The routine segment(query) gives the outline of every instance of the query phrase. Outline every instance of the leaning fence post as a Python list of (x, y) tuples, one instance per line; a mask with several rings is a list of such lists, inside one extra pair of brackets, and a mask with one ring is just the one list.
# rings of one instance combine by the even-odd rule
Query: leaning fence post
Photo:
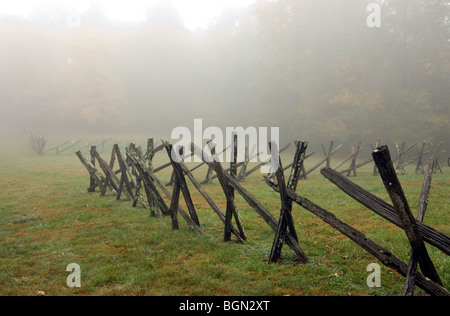
[[(244, 164), (243, 164), (238, 176), (237, 177), (238, 181), (245, 181), (246, 177), (247, 167), (248, 166), (250, 157), (249, 156), (249, 148), (250, 147), (246, 146), (245, 151), (245, 159)], [(253, 147), (253, 149), (254, 150), (255, 147)], [(253, 152), (252, 150), (252, 154)]]
[[(426, 210), (427, 210), (429, 194), (431, 186), (431, 180), (434, 168), (434, 160), (430, 158), (428, 165), (423, 184), (422, 190), (419, 201), (419, 205), (417, 217), (417, 222), (423, 222)], [(411, 254), (407, 272), (406, 279), (402, 293), (403, 296), (412, 296), (414, 293), (414, 288), (416, 280), (417, 266), (418, 259), (413, 249)]]
[[(233, 216), (232, 210), (232, 206), (229, 204), (234, 203), (234, 189), (225, 182), (224, 184), (228, 187), (227, 202), (225, 222), (224, 233), (224, 241), (227, 242), (231, 240), (231, 232), (232, 214)], [(233, 136), (233, 145), (232, 158), (230, 164), (230, 175), (235, 179), (237, 175), (236, 163), (237, 157), (237, 136), (235, 133)]]
[[(94, 192), (96, 187), (96, 182), (93, 176), (91, 174), (90, 181), (90, 187), (88, 188), (88, 192)], [(93, 150), (94, 146), (91, 146), (90, 155), (91, 159), (91, 163), (95, 168), (95, 156), (93, 152)]]
[(381, 146), (372, 155), (380, 173), (380, 175), (402, 223), (405, 232), (411, 245), (412, 249), (417, 257), (422, 271), (424, 275), (440, 285), (442, 285), (442, 282), (429, 256), (422, 238), (419, 232), (416, 221), (411, 212), (409, 205), (395, 171), (391, 158), (389, 150), (387, 146)]
[[(208, 169), (205, 180), (202, 182), (200, 183), (203, 184), (210, 184), (213, 179), (213, 168), (210, 166)], [(208, 141), (207, 144), (209, 147), (210, 145), (210, 149), (212, 156), (215, 156), (215, 145), (211, 147), (212, 141)]]
[[(180, 164), (174, 161), (172, 157), (173, 146), (167, 143), (166, 148), (170, 160), (172, 164), (175, 177), (177, 180), (184, 197), (189, 212), (192, 219), (196, 225), (200, 226), (199, 220), (188, 188), (184, 175), (181, 169)], [(180, 153), (182, 151), (177, 151)]]
[(403, 175), (405, 174), (405, 170), (403, 164), (403, 156), (406, 144), (405, 142), (401, 142), (403, 143), (399, 146), (397, 142), (396, 144), (396, 148), (398, 156), (398, 160), (396, 169), (397, 173), (399, 170)]
[[(155, 154), (154, 151), (154, 139), (150, 137), (147, 141), (147, 151), (145, 156), (147, 160), (148, 168), (151, 171), (153, 171), (153, 159)], [(156, 214), (157, 210), (157, 201), (153, 193), (154, 192), (150, 192), (151, 197), (149, 200), (149, 204), (150, 212), (152, 215)]]
[(431, 144), (431, 145), (433, 156), (434, 161), (435, 165), (435, 171), (433, 172), (437, 172), (438, 169), (442, 175), (443, 173), (440, 163), (439, 158), (439, 156), (444, 152), (440, 152), (440, 148), (441, 148), (442, 143), (441, 141), (438, 145), (436, 152), (435, 150), (432, 143)]
[(174, 182), (172, 197), (169, 211), (172, 221), (172, 229), (174, 230), (178, 230), (179, 228), (178, 215), (178, 211), (180, 195), (180, 183), (177, 177)]
[[(188, 178), (189, 178), (191, 182), (198, 191), (204, 198), (211, 208), (218, 216), (221, 221), (225, 224), (225, 215), (220, 209), (218, 206), (208, 194), (205, 190), (195, 178), (192, 173), (187, 167), (184, 163), (180, 163), (180, 165), (183, 171)], [(245, 242), (245, 241), (242, 237), (237, 229), (232, 226), (231, 227), (231, 231), (241, 242)]]
[[(130, 146), (129, 150), (127, 152), (127, 156), (128, 156), (139, 173), (144, 185), (147, 195), (147, 199), (150, 199), (150, 191), (154, 192), (154, 195), (157, 200), (162, 212), (165, 214), (169, 214), (169, 208), (165, 202), (163, 198), (158, 191), (148, 171), (148, 168), (142, 160), (142, 158), (138, 149)], [(161, 213), (158, 211), (157, 216), (162, 217)]]
[(418, 160), (415, 171), (416, 175), (419, 171), (423, 174), (425, 172), (423, 164), (423, 157), (425, 149), (426, 143), (425, 141), (422, 142), (422, 146), (419, 152), (419, 149), (418, 152)]
[[(90, 187), (86, 190), (89, 192), (94, 192), (97, 185), (100, 189), (102, 187), (104, 182), (105, 182), (105, 178), (103, 176), (95, 167), (93, 163), (88, 161), (82, 154), (79, 150), (76, 154), (77, 156), (81, 162), (85, 167), (89, 173), (90, 175), (90, 181), (91, 179)], [(115, 192), (113, 188), (110, 185), (110, 189), (114, 192)], [(92, 180), (93, 182), (95, 184), (92, 184)]]
[[(228, 184), (223, 174), (224, 172), (220, 163), (215, 155), (212, 155), (216, 158), (214, 162), (216, 169), (216, 173), (222, 188), (225, 194), (227, 202), (226, 212), (225, 217), (224, 238), (224, 242), (227, 242), (231, 240), (232, 224), (232, 219), (234, 215), (239, 231), (240, 236), (244, 240), (246, 240), (245, 232), (241, 223), (239, 214), (236, 208), (234, 201), (234, 188)], [(230, 164), (230, 176), (236, 179), (237, 173), (237, 169), (236, 165), (237, 159), (237, 134), (234, 134), (233, 139), (233, 151), (232, 160)]]
[(352, 158), (352, 160), (349, 168), (347, 174), (349, 177), (352, 171), (355, 177), (357, 176), (357, 171), (356, 160), (359, 152), (362, 150), (361, 143), (358, 143), (356, 147), (353, 147), (352, 153), (353, 153), (351, 160)]
[[(286, 186), (284, 174), (281, 159), (279, 159), (279, 168), (276, 173), (277, 180), (280, 194), (280, 197), (282, 205), (280, 213), (280, 217), (277, 228), (269, 259), (269, 263), (276, 263), (280, 257), (282, 248), (286, 237), (288, 227), (291, 234), (297, 243), (298, 239), (294, 223), (291, 212), (292, 210), (292, 201), (287, 194), (287, 189), (291, 190), (295, 192), (298, 182), (303, 163), (304, 162), (307, 143), (299, 142), (298, 143), (293, 165), (287, 187)], [(305, 261), (308, 260), (305, 254)], [(277, 150), (276, 148), (272, 148), (272, 150)], [(276, 144), (271, 145), (276, 147)]]
[(113, 146), (119, 165), (120, 169), (119, 169), (122, 174), (120, 180), (120, 184), (119, 191), (117, 195), (117, 200), (121, 199), (120, 198), (123, 187), (125, 184), (125, 190), (124, 192), (127, 197), (133, 201), (134, 201), (135, 197), (134, 197), (130, 180), (128, 179), (128, 175), (129, 171), (127, 167), (118, 145), (119, 144), (114, 144), (114, 146)]
[(104, 196), (106, 188), (106, 186), (111, 186), (116, 195), (117, 195), (118, 190), (118, 186), (116, 185), (120, 182), (119, 180), (115, 174), (111, 169), (110, 167), (102, 158), (95, 147), (94, 146), (93, 151), (93, 152), (96, 158), (99, 163), (100, 168), (102, 169), (105, 175), (105, 180), (101, 189), (101, 196)]

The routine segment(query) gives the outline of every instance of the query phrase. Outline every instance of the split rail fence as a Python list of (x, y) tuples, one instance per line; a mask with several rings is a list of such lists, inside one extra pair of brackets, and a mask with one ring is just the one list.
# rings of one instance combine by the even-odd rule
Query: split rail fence
[[(224, 241), (230, 241), (232, 235), (244, 244), (247, 239), (243, 222), (235, 203), (235, 193), (240, 194), (248, 204), (274, 230), (274, 238), (268, 262), (275, 263), (279, 261), (282, 249), (285, 244), (292, 249), (298, 261), (307, 264), (310, 260), (300, 245), (293, 218), (292, 207), (295, 202), (350, 239), (384, 264), (406, 278), (402, 295), (412, 296), (416, 285), (429, 294), (439, 296), (450, 296), (449, 292), (443, 284), (425, 246), (425, 242), (441, 251), (445, 255), (450, 255), (450, 237), (427, 225), (423, 221), (427, 208), (432, 176), (436, 170), (442, 171), (439, 161), (440, 144), (436, 150), (430, 146), (431, 158), (424, 164), (425, 145), (417, 146), (417, 157), (404, 163), (405, 154), (416, 145), (406, 148), (404, 143), (396, 146), (397, 158), (391, 160), (391, 154), (387, 146), (380, 146), (379, 141), (373, 151), (371, 159), (360, 163), (355, 162), (362, 149), (361, 143), (354, 146), (349, 156), (331, 168), (331, 158), (343, 145), (335, 147), (333, 140), (328, 147), (323, 146), (324, 158), (310, 169), (305, 168), (304, 163), (307, 158), (313, 156), (305, 154), (309, 143), (300, 141), (295, 142), (295, 153), (293, 162), (284, 168), (280, 156), (279, 167), (275, 174), (263, 177), (268, 186), (279, 193), (281, 202), (280, 214), (278, 219), (241, 185), (247, 177), (269, 161), (265, 161), (247, 171), (252, 156), (246, 148), (245, 162), (237, 163), (235, 158), (226, 171), (218, 160), (212, 143), (208, 143), (212, 156), (209, 156), (192, 143), (191, 153), (201, 158), (203, 163), (191, 169), (183, 162), (173, 161), (172, 152), (179, 154), (183, 159), (184, 148), (175, 148), (165, 140), (155, 148), (153, 139), (148, 139), (146, 152), (132, 143), (126, 148), (124, 155), (117, 144), (113, 146), (109, 162), (105, 160), (97, 150), (97, 146), (92, 146), (88, 158), (79, 150), (76, 154), (90, 175), (90, 185), (87, 191), (92, 192), (99, 188), (101, 196), (105, 195), (108, 189), (120, 200), (123, 196), (133, 203), (134, 208), (139, 204), (148, 209), (153, 216), (170, 217), (173, 230), (179, 229), (179, 215), (197, 234), (204, 234), (188, 185), (188, 179), (224, 225)], [(411, 247), (411, 256), (407, 264), (389, 250), (378, 244), (353, 227), (343, 222), (332, 213), (324, 209), (296, 192), (299, 180), (325, 164), (320, 173), (345, 193), (372, 211), (404, 230)], [(417, 161), (416, 173), (423, 171), (425, 175), (417, 219), (413, 215), (398, 178), (398, 173), (403, 173), (405, 166)], [(372, 194), (350, 180), (349, 175), (357, 176), (357, 169), (374, 161), (374, 175), (380, 176), (391, 199), (392, 205)], [(211, 182), (215, 177), (219, 180), (226, 202), (226, 208), (224, 212), (207, 192), (203, 186)], [(159, 171), (172, 166), (172, 176), (169, 183), (172, 187), (172, 192), (156, 175)], [(159, 151), (165, 151), (170, 159), (167, 164), (154, 168), (152, 159)], [(206, 178), (202, 181), (197, 180), (192, 172), (205, 164), (208, 168)], [(237, 156), (237, 137), (233, 138), (232, 158)], [(188, 210), (183, 209), (179, 204), (182, 195)], [(336, 169), (349, 162), (349, 167), (340, 171)], [(286, 182), (284, 172), (290, 170), (289, 177)], [(273, 142), (271, 150), (278, 150)], [(285, 146), (280, 153), (289, 147)]]

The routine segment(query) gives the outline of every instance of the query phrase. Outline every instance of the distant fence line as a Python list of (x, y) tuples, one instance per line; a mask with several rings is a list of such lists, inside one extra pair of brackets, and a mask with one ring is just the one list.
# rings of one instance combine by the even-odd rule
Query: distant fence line
[[(440, 142), (436, 145), (432, 142), (422, 141), (406, 146), (406, 142), (395, 143), (396, 156), (393, 160), (396, 165), (396, 171), (400, 174), (406, 174), (405, 168), (410, 165), (415, 165), (415, 174), (424, 174), (424, 162), (429, 158), (433, 158), (436, 164), (435, 168), (435, 172), (443, 173), (441, 160), (447, 161), (448, 166), (450, 167), (450, 158), (443, 157), (446, 151), (441, 150), (442, 142)], [(316, 152), (309, 153), (306, 158), (314, 156), (318, 162), (312, 165), (307, 169), (303, 165), (301, 179), (307, 179), (307, 176), (319, 168), (324, 165), (349, 176), (357, 176), (357, 170), (373, 162), (372, 156), (364, 160), (360, 158), (364, 149), (361, 141), (352, 146), (348, 155), (343, 160), (339, 161), (333, 166), (331, 164), (332, 158), (338, 152), (342, 155), (343, 144), (336, 146), (332, 139), (327, 147), (322, 143), (323, 157), (318, 159)], [(63, 153), (73, 153), (80, 151), (86, 155), (92, 146), (96, 146), (99, 153), (102, 154), (106, 151), (110, 151), (115, 144), (121, 145), (123, 151), (130, 142), (121, 141), (113, 138), (105, 138), (98, 140), (90, 140), (74, 139), (63, 141), (59, 141), (50, 148), (44, 149), (48, 143), (47, 138), (33, 134), (31, 131), (27, 130), (30, 144), (33, 151), (39, 155), (59, 155)], [(249, 171), (245, 170), (249, 164), (258, 154), (252, 153), (249, 158), (248, 146), (246, 148), (246, 162), (238, 164), (238, 167), (244, 166), (239, 175), (240, 180), (245, 179), (247, 173), (251, 174), (257, 170), (266, 163), (263, 162)], [(209, 175), (205, 181), (209, 182), (218, 176), (211, 174), (211, 168), (209, 168)], [(381, 141), (379, 139), (375, 145), (370, 145), (372, 151), (380, 145)], [(135, 146), (138, 147), (145, 147), (147, 141), (142, 141)], [(372, 171), (374, 176), (378, 174), (375, 164)], [(280, 153), (288, 149), (289, 148), (281, 148)], [(287, 165), (284, 170), (286, 170), (293, 165)], [(205, 164), (204, 163), (196, 167), (196, 170)], [(169, 162), (164, 168), (170, 166)]]

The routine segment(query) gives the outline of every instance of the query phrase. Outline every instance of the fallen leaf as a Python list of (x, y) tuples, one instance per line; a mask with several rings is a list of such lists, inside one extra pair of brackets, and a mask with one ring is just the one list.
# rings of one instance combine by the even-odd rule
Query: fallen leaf
[(338, 277), (338, 274), (336, 273), (333, 274), (328, 276), (329, 277), (334, 277), (332, 276), (337, 277)]

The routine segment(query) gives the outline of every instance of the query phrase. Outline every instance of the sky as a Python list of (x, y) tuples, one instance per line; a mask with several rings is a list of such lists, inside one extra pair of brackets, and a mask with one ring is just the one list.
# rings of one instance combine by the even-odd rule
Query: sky
[[(178, 9), (186, 27), (191, 30), (199, 30), (207, 27), (214, 17), (218, 16), (224, 10), (229, 8), (244, 7), (256, 2), (256, 0), (168, 0), (172, 5)], [(160, 3), (162, 0), (96, 0), (96, 3), (100, 4), (108, 18), (117, 21), (126, 21), (137, 22), (143, 20), (147, 7)], [(53, 2), (50, 0), (16, 0), (12, 1), (0, 1), (0, 14), (4, 13), (9, 14), (18, 15), (26, 17), (30, 16), (35, 8), (44, 4)], [(90, 0), (57, 0), (58, 3), (64, 2), (69, 9), (81, 12), (89, 8)]]

